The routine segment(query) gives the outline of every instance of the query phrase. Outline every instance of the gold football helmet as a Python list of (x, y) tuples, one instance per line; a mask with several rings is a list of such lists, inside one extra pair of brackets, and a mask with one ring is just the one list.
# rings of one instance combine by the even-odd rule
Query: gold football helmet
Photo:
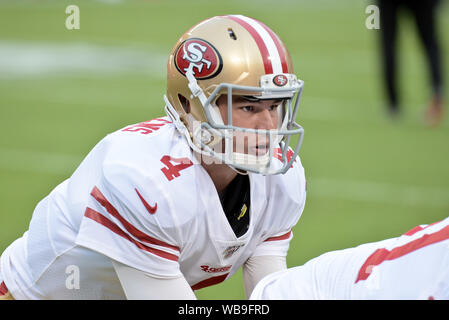
[[(184, 134), (193, 150), (201, 154), (209, 156), (238, 170), (266, 174), (285, 173), (296, 159), (303, 137), (303, 128), (295, 122), (300, 97), (304, 83), (294, 75), (291, 58), (285, 46), (276, 34), (261, 22), (245, 16), (237, 15), (215, 16), (201, 22), (184, 33), (175, 45), (169, 58), (167, 69), (167, 92), (164, 97), (166, 104), (166, 111), (180, 132)], [(237, 127), (232, 124), (232, 96), (240, 95), (251, 101), (265, 100), (282, 100), (281, 107), (277, 108), (278, 116), (278, 128), (273, 130)], [(269, 146), (264, 154), (251, 154), (237, 147), (236, 137), (240, 134), (264, 137), (264, 141), (269, 141)], [(223, 119), (216, 103), (220, 95), (227, 95), (227, 119)], [(298, 136), (295, 149), (288, 148), (292, 136)]]

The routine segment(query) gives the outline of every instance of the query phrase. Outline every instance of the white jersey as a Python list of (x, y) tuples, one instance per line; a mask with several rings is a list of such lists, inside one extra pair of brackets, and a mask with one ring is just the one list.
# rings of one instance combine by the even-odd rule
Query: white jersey
[(59, 185), (36, 206), (28, 231), (5, 250), (0, 259), (1, 276), (15, 299), (121, 299), (125, 296), (110, 259), (165, 279), (183, 275), (193, 290), (221, 282), (236, 272), (249, 257), (264, 255), (286, 255), (292, 235), (292, 229), (300, 217), (305, 203), (305, 183), (304, 170), (298, 157), (291, 168), (285, 175), (267, 176), (249, 173), (250, 189), (250, 219), (248, 231), (240, 237), (236, 237), (223, 211), (217, 191), (207, 172), (195, 159), (186, 141), (166, 117), (129, 126), (107, 136), (94, 147), (70, 178)]
[(449, 217), (437, 223), (416, 227), (399, 237), (361, 245), (357, 247), (343, 250), (329, 252), (311, 260), (302, 266), (291, 268), (268, 275), (259, 282), (251, 295), (251, 299), (293, 299), (297, 300), (308, 299), (359, 299), (386, 299), (390, 300), (397, 299), (405, 300), (426, 299), (449, 299)]

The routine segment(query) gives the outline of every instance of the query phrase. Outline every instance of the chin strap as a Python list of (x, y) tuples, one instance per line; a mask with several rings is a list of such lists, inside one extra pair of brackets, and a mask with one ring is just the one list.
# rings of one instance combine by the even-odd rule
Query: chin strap
[(184, 124), (180, 119), (179, 115), (169, 101), (166, 95), (163, 96), (166, 105), (165, 107), (165, 111), (167, 115), (172, 121), (180, 133), (184, 135), (189, 134), (187, 129)]
[(241, 170), (233, 167), (229, 165), (228, 165), (230, 168), (236, 172), (241, 175), (248, 175), (248, 172), (246, 171)]
[(199, 99), (203, 108), (210, 108), (210, 114), (212, 118), (212, 121), (216, 123), (214, 124), (218, 124), (222, 125), (224, 124), (223, 120), (220, 115), (218, 108), (215, 103), (216, 102), (211, 102), (209, 106), (206, 105), (207, 101), (206, 94), (205, 96), (204, 92), (198, 84), (196, 79), (193, 75), (193, 73), (189, 70), (186, 74), (186, 76), (189, 82), (188, 85), (189, 88), (192, 93), (191, 98), (195, 97)]
[(207, 99), (203, 91), (199, 85), (198, 84), (196, 79), (191, 71), (189, 70), (190, 71), (186, 72), (186, 76), (188, 80), (189, 81), (188, 86), (192, 93), (193, 98), (194, 97), (198, 97), (202, 105), (205, 106)]

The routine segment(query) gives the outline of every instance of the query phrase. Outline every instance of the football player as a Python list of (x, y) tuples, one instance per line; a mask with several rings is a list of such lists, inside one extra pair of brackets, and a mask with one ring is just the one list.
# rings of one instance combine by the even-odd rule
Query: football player
[(329, 252), (311, 260), (302, 266), (291, 268), (268, 275), (258, 283), (252, 294), (250, 299), (290, 299), (294, 300), (329, 299), (355, 299), (384, 300), (449, 299), (449, 217), (439, 222), (428, 225), (417, 226), (400, 237), (365, 244), (352, 248)]
[(230, 277), (243, 265), (244, 290), (248, 298), (256, 283), (265, 275), (286, 268), (286, 257), (293, 228), (302, 214), (306, 198), (304, 170), (298, 155), (304, 130), (295, 121), (303, 84), (293, 73), (291, 58), (284, 44), (272, 30), (257, 20), (241, 15), (216, 16), (201, 22), (184, 33), (175, 45), (169, 57), (165, 101), (167, 116), (128, 126), (108, 135), (94, 147), (70, 178), (60, 184), (36, 206), (27, 232), (9, 246), (1, 256), (0, 267), (1, 293), (5, 296), (23, 299), (194, 299), (196, 290), (219, 283)]

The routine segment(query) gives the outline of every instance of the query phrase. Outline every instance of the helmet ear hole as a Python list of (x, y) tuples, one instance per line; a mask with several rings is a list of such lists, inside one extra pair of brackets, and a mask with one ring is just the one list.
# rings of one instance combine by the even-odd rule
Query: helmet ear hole
[(230, 38), (234, 40), (237, 40), (237, 38), (232, 28), (228, 28), (228, 33)]
[(186, 114), (190, 113), (191, 109), (190, 108), (190, 104), (189, 102), (183, 95), (179, 94), (178, 93), (178, 98)]

